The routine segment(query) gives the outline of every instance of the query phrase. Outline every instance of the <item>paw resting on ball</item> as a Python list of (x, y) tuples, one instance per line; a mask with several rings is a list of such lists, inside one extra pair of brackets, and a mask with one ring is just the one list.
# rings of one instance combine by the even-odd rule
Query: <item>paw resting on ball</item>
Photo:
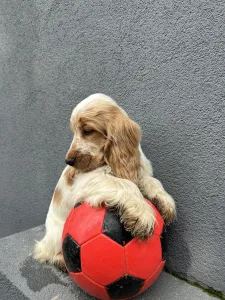
[(152, 234), (154, 230), (155, 218), (154, 212), (151, 207), (146, 202), (146, 205), (144, 205), (142, 210), (135, 210), (135, 208), (131, 207), (124, 210), (124, 211), (121, 215), (121, 222), (125, 224), (124, 225), (127, 231), (131, 232), (131, 234), (135, 237), (140, 240), (147, 239)]
[[(99, 208), (105, 205), (105, 206), (118, 212), (120, 219), (121, 223), (123, 223), (126, 230), (130, 232), (133, 236), (140, 240), (146, 239), (153, 233), (154, 229), (155, 219), (155, 215), (153, 210), (151, 206), (147, 202), (143, 201), (135, 201), (134, 197), (132, 205), (127, 204), (123, 205), (116, 203), (114, 204), (101, 201), (87, 201), (90, 199), (86, 199), (86, 202), (90, 205), (95, 208)], [(79, 198), (80, 203), (81, 202)]]
[(156, 206), (165, 222), (166, 226), (167, 225), (174, 221), (176, 217), (176, 208), (175, 203), (173, 199), (169, 194), (165, 193), (159, 193), (152, 201), (152, 203)]

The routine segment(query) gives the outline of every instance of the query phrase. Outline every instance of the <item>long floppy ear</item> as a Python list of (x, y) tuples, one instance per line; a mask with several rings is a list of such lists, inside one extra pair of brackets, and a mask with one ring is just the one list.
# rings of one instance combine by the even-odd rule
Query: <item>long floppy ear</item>
[(114, 174), (118, 177), (128, 179), (137, 184), (138, 175), (140, 167), (140, 162), (139, 145), (141, 138), (141, 130), (139, 126), (127, 116), (122, 114), (113, 120), (111, 119), (107, 125), (107, 141), (105, 145), (104, 152), (105, 159), (106, 163), (110, 166)]

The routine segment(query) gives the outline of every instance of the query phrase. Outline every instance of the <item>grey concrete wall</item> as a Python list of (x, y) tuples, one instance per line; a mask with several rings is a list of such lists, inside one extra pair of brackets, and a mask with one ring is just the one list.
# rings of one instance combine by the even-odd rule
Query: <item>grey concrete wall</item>
[(1, 209), (0, 228), (2, 237), (43, 223), (54, 187), (64, 165), (64, 157), (72, 137), (69, 131), (69, 118), (72, 108), (81, 100), (93, 92), (102, 92), (113, 96), (143, 128), (143, 148), (153, 163), (155, 174), (164, 184), (167, 190), (175, 197), (178, 208), (178, 220), (170, 229), (169, 256), (167, 266), (170, 270), (190, 279), (196, 280), (215, 289), (225, 291), (224, 217), (225, 201), (224, 117), (225, 107), (224, 99), (225, 27), (225, 2), (221, 0), (181, 1), (160, 0), (150, 1), (126, 0), (122, 1), (98, 0), (91, 1), (81, 0), (36, 0), (30, 1), (2, 0), (0, 12), (0, 121)]

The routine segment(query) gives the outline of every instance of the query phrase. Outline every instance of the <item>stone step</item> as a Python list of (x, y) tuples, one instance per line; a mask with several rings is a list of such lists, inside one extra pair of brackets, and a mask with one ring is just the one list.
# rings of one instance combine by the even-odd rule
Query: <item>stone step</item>
[[(33, 260), (30, 254), (35, 240), (39, 240), (44, 234), (44, 227), (40, 226), (0, 239), (0, 300), (59, 300), (88, 300), (95, 299), (85, 293), (78, 287), (74, 284), (67, 274), (62, 273), (52, 266), (44, 266)], [(147, 291), (135, 299), (140, 300), (201, 300), (218, 299), (209, 295), (200, 289), (189, 284), (163, 271), (155, 284)]]

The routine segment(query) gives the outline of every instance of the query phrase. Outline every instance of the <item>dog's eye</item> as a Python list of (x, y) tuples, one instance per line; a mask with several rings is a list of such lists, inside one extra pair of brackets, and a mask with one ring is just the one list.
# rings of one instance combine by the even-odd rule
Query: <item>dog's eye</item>
[(85, 135), (89, 135), (93, 133), (94, 131), (94, 130), (87, 128), (82, 128), (83, 134)]

